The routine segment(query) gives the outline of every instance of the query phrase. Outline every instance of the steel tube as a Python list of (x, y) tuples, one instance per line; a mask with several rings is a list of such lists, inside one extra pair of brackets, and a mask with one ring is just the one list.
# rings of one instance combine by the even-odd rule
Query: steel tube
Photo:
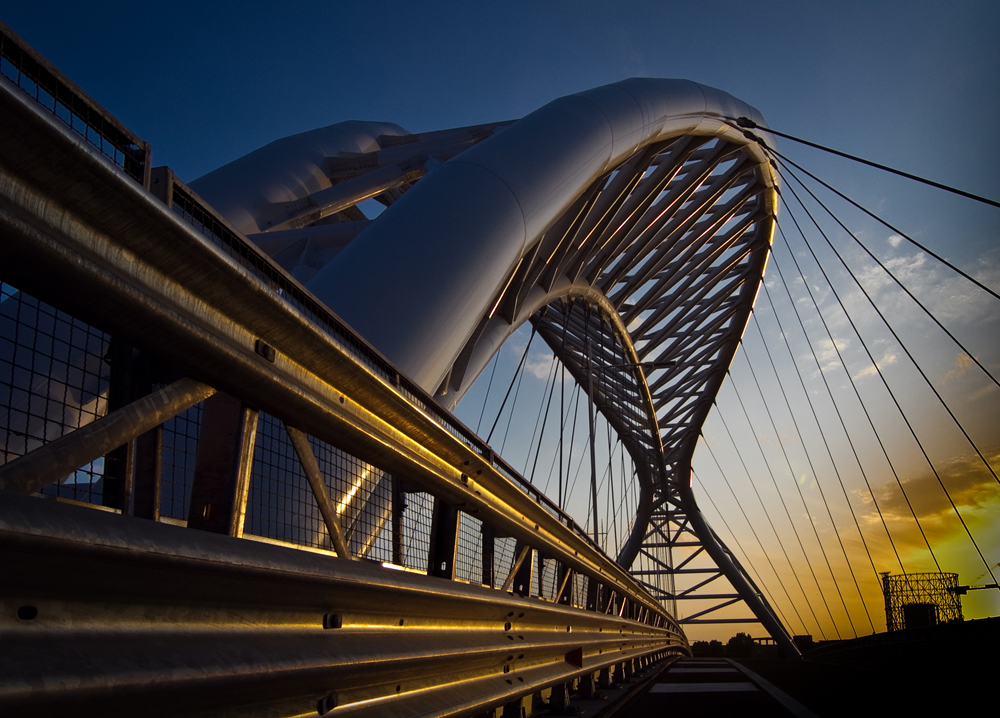
[[(525, 254), (598, 177), (616, 167), (635, 152), (655, 142), (683, 134), (716, 135), (745, 146), (766, 164), (764, 152), (723, 119), (739, 111), (763, 125), (761, 115), (746, 104), (718, 90), (679, 80), (633, 79), (555, 100), (436, 168), (383, 213), (375, 224), (315, 275), (307, 285), (322, 301), (339, 313), (425, 390), (436, 391), (463, 347)], [(370, 293), (368, 271), (380, 267), (380, 292)]]
[(286, 424), (285, 428), (298, 457), (311, 489), (317, 503), (333, 544), (339, 557), (350, 560), (354, 557), (347, 546), (331, 499), (314, 454), (306, 436), (303, 432)]
[(0, 466), (0, 489), (16, 493), (29, 494), (70, 475), (76, 470), (159, 425), (214, 394), (216, 389), (190, 378), (183, 378), (104, 417), (44, 445), (15, 460)]

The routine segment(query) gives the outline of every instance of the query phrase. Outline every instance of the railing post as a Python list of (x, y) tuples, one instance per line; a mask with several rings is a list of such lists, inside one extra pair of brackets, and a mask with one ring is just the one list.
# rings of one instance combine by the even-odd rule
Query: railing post
[(429, 546), (428, 565), (428, 575), (449, 579), (454, 579), (459, 525), (459, 513), (458, 509), (445, 503), (439, 498), (435, 498), (433, 512)]
[(162, 424), (136, 438), (134, 465), (133, 516), (158, 521), (160, 516), (162, 464), (163, 426)]
[(242, 536), (254, 449), (258, 416), (257, 411), (246, 406), (241, 400), (227, 394), (219, 393), (205, 401), (200, 432), (188, 521), (189, 527), (238, 537)]
[(491, 526), (484, 522), (481, 527), (482, 543), (482, 585), (495, 589), (495, 550), (496, 530)]
[(392, 563), (398, 566), (404, 565), (403, 537), (403, 515), (406, 507), (405, 496), (400, 479), (394, 476), (390, 479), (392, 483), (391, 512), (392, 550)]
[(549, 705), (549, 711), (557, 715), (563, 715), (570, 714), (570, 684), (565, 682), (554, 685), (551, 690)]
[(591, 576), (587, 576), (587, 598), (586, 603), (587, 610), (597, 611), (601, 610), (599, 605), (600, 591), (600, 586), (597, 580)]
[[(111, 336), (105, 357), (110, 369), (107, 412), (112, 412), (130, 404), (150, 391), (149, 371), (141, 372), (139, 351), (118, 336)], [(124, 515), (130, 513), (130, 501), (133, 485), (135, 443), (131, 441), (108, 452), (104, 458), (102, 501), (104, 506), (121, 510)]]

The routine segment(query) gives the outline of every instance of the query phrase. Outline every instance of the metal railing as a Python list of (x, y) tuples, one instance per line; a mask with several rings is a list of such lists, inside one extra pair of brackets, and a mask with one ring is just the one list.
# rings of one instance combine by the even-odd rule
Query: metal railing
[[(372, 415), (368, 425), (413, 426), (428, 446), (405, 436), (393, 450), (395, 466), (411, 466), (423, 479), (394, 486), (393, 497), (368, 514), (350, 507), (351, 496), (384, 493), (392, 472), (329, 443), (350, 413), (309, 426), (310, 444), (349, 540), (354, 531), (367, 537), (353, 555), (427, 574), (434, 546), (437, 503), (457, 502), (453, 581), (444, 585), (419, 576), (301, 553), (296, 559), (271, 546), (162, 525), (189, 522), (204, 413), (199, 403), (157, 428), (157, 506), (149, 522), (6, 496), (0, 504), (0, 534), (9, 580), (0, 595), (12, 607), (0, 624), (16, 640), (33, 640), (26, 631), (59, 618), (52, 600), (97, 607), (94, 618), (65, 622), (60, 640), (108, 652), (93, 670), (107, 670), (106, 689), (127, 678), (114, 667), (113, 641), (161, 630), (148, 622), (152, 605), (225, 606), (229, 616), (210, 618), (212, 640), (228, 641), (266, 614), (261, 627), (283, 629), (301, 619), (274, 608), (246, 608), (245, 581), (269, 583), (277, 604), (294, 588), (296, 572), (309, 574), (309, 630), (351, 625), (341, 652), (371, 640), (392, 642), (385, 616), (405, 599), (406, 617), (432, 638), (422, 653), (385, 652), (343, 680), (343, 689), (270, 686), (298, 712), (311, 701), (321, 714), (339, 702), (420, 704), (436, 691), (465, 713), (637, 659), (687, 648), (677, 623), (568, 516), (345, 325), (165, 168), (148, 169), (149, 149), (3, 26), (3, 67), (17, 67), (14, 91), (0, 80), (0, 99), (34, 135), (0, 150), (29, 160), (34, 147), (61, 147), (67, 156), (58, 168), (14, 161), (10, 167), (30, 167), (27, 182), (13, 169), (0, 169), (0, 232), (13, 238), (0, 255), (0, 287), (0, 412), (5, 466), (128, 407), (110, 400), (124, 367), (110, 345), (130, 335), (119, 326), (139, 327), (159, 315), (156, 332), (191, 341), (181, 313), (209, 302), (194, 290), (172, 297), (170, 283), (195, 275), (230, 284), (233, 292), (261, 299), (260, 324), (284, 315), (306, 319), (297, 342), (277, 347), (293, 360), (321, 345), (300, 339), (317, 329), (336, 351), (333, 383), (362, 382), (351, 402)], [(260, 411), (244, 504), (247, 522), (233, 535), (324, 552), (333, 548), (281, 420)], [(76, 211), (57, 233), (43, 215), (28, 227), (19, 218), (34, 206), (29, 194), (46, 185), (44, 173), (89, 172), (97, 197), (109, 190), (130, 206), (108, 206), (98, 221), (113, 224), (116, 211), (143, 228), (129, 233), (128, 242), (147, 231), (155, 251), (188, 268), (158, 285), (141, 283), (162, 274), (163, 263), (124, 244), (102, 255), (118, 238), (98, 234), (90, 208)], [(129, 513), (140, 505), (137, 494), (108, 492), (109, 461), (120, 459), (107, 453), (67, 476), (51, 476), (43, 494)], [(258, 695), (233, 699), (248, 668), (237, 661), (218, 670), (223, 679), (195, 690), (233, 705), (267, 703)], [(177, 615), (169, 619), (169, 660), (187, 661), (186, 637), (205, 627)], [(196, 584), (179, 591), (163, 563), (164, 551), (213, 588), (214, 605)], [(146, 192), (94, 169), (108, 161), (148, 188), (184, 222), (172, 221)], [(61, 106), (75, 108), (65, 126), (97, 151), (65, 141), (68, 132), (48, 120), (30, 124), (32, 111), (59, 115)], [(64, 308), (89, 295), (78, 307), (106, 333), (19, 290), (24, 281)], [(469, 652), (466, 633), (475, 623), (482, 656), (456, 678), (455, 656)], [(315, 638), (264, 632), (287, 656), (298, 655)], [(214, 306), (221, 330), (216, 342), (236, 341), (240, 318)], [(430, 665), (416, 682), (394, 685), (391, 672), (408, 663)], [(70, 254), (95, 241), (83, 261), (66, 266), (44, 260), (52, 251)], [(62, 697), (28, 688), (12, 700), (34, 705)], [(77, 672), (75, 699), (105, 696)], [(177, 371), (164, 359), (148, 386), (166, 385)], [(297, 390), (316, 397), (327, 379), (309, 375)], [(127, 293), (111, 297), (122, 285), (108, 276), (134, 271)], [(116, 472), (138, 477), (132, 449)], [(257, 669), (280, 675), (283, 658), (263, 660)], [(116, 566), (113, 579), (88, 570), (96, 556), (102, 566)], [(113, 638), (106, 648), (91, 645), (96, 626)], [(46, 587), (44, 575), (79, 580)], [(72, 674), (80, 668), (53, 664), (47, 672)], [(19, 675), (30, 668), (31, 658), (7, 667)], [(334, 596), (352, 609), (320, 607)], [(268, 394), (271, 407), (295, 393)], [(26, 268), (46, 265), (51, 281)], [(524, 591), (506, 590), (517, 572)], [(125, 306), (120, 300), (145, 293), (142, 301)], [(459, 482), (450, 472), (471, 463)], [(154, 689), (141, 694), (144, 705), (156, 698)], [(516, 534), (496, 536), (494, 523)], [(164, 236), (182, 240), (174, 250)], [(36, 647), (18, 656), (41, 656)], [(133, 569), (149, 580), (138, 585)], [(565, 656), (582, 649), (579, 662)]]
[(19, 37), (4, 23), (0, 22), (0, 73), (14, 83), (49, 113), (60, 120), (140, 184), (148, 186), (150, 163), (150, 146), (135, 135)]

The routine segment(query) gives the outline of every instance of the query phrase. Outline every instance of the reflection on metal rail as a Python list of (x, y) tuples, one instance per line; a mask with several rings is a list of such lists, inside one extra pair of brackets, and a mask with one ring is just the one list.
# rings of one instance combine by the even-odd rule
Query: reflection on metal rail
[(3, 682), (0, 700), (7, 715), (55, 715), (69, 709), (85, 714), (122, 715), (299, 715), (336, 709), (334, 715), (468, 715), (616, 665), (619, 672), (664, 653), (686, 651), (686, 641), (676, 629), (481, 588), (288, 549), (30, 498), (9, 496), (0, 505), (0, 544), (5, 566)]

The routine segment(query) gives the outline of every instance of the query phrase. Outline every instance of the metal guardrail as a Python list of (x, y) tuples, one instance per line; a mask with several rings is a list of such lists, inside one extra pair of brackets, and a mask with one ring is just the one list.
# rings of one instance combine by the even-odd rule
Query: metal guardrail
[[(303, 695), (320, 711), (349, 703), (364, 712), (377, 705), (359, 702), (391, 699), (401, 711), (467, 714), (637, 656), (686, 650), (686, 639), (671, 617), (565, 514), (341, 322), (256, 248), (168, 174), (171, 214), (143, 191), (123, 183), (57, 123), (42, 119), (43, 111), (80, 135), (37, 91), (25, 103), (23, 89), (33, 87), (18, 76), (15, 91), (0, 80), (1, 117), (10, 131), (0, 146), (12, 169), (0, 174), (0, 229), (13, 240), (0, 249), (0, 277), (60, 306), (74, 306), (85, 320), (154, 347), (179, 367), (309, 430), (315, 439), (349, 444), (356, 454), (462, 508), (459, 533), (495, 525), (569, 569), (559, 590), (572, 586), (577, 605), (586, 590), (595, 612), (560, 604), (558, 593), (546, 601), (316, 556), (149, 522), (9, 496), (0, 503), (4, 572), (19, 579), (4, 584), (2, 630), (21, 642), (17, 671), (52, 655), (46, 646), (70, 646), (69, 656), (103, 650), (88, 678), (77, 673), (79, 692), (48, 691), (54, 709), (66, 698), (76, 707), (93, 695), (173, 713), (150, 703), (157, 686), (129, 684), (120, 656), (149, 654), (150, 644), (166, 649), (162, 665), (186, 665), (193, 645), (209, 646), (208, 665), (196, 668), (162, 706), (181, 706), (191, 695), (239, 707), (294, 698), (298, 711)], [(298, 618), (248, 608), (247, 571), (266, 583), (279, 603), (293, 595), (290, 562), (333, 577), (310, 600), (322, 602), (338, 595), (362, 617), (375, 606), (406, 605), (421, 628), (398, 646), (399, 632), (384, 633), (387, 624), (359, 619), (341, 646), (337, 666), (295, 666), (317, 638), (295, 636)], [(473, 669), (464, 658), (474, 621), (491, 623), (474, 637), (491, 636), (501, 608), (531, 628), (516, 636), (508, 619), (499, 641), (528, 641), (530, 655), (489, 648)], [(258, 673), (217, 653), (230, 638), (275, 646), (276, 663), (256, 664)], [(20, 65), (53, 86), (39, 67), (71, 90), (74, 86), (25, 50)], [(134, 165), (83, 134), (92, 148), (135, 180)], [(63, 184), (85, 176), (87, 190), (68, 206), (60, 205)], [(542, 597), (559, 576), (529, 575), (525, 594)], [(372, 639), (395, 646), (350, 673)], [(351, 685), (336, 691), (301, 679), (320, 674)], [(207, 593), (183, 594), (172, 579), (215, 587)], [(586, 638), (552, 640), (565, 626), (583, 625)], [(509, 584), (517, 565), (514, 537), (505, 548)], [(37, 148), (62, 160), (57, 168), (32, 160)], [(247, 677), (262, 675), (291, 683), (247, 685)], [(429, 513), (415, 515), (419, 532), (433, 533)], [(323, 632), (348, 615), (325, 608), (322, 616), (332, 616)], [(269, 630), (241, 634), (230, 621)], [(52, 193), (44, 207), (35, 203), (39, 186)], [(17, 56), (5, 27), (5, 58)], [(149, 186), (148, 147), (144, 143), (143, 177)], [(413, 681), (391, 685), (378, 677), (402, 676)], [(230, 618), (205, 614), (206, 600)], [(268, 343), (270, 361), (257, 351), (262, 336)], [(413, 592), (435, 596), (422, 609)], [(507, 677), (517, 660), (525, 662), (522, 673)], [(94, 103), (90, 119), (107, 115)], [(14, 700), (37, 700), (29, 691)], [(165, 188), (150, 187), (162, 199)], [(32, 270), (46, 265), (46, 277)]]
[(218, 215), (188, 187), (166, 168), (157, 168), (152, 181), (153, 192), (197, 230), (255, 276), (276, 290), (285, 301), (324, 330), (333, 340), (356, 360), (389, 384), (422, 412), (489, 463), (541, 506), (551, 515), (588, 542), (591, 538), (577, 522), (503, 460), (474, 432), (437, 404), (429, 394), (400, 374), (390, 362), (352, 331), (285, 271), (276, 265), (255, 245)]
[(4, 23), (0, 21), (0, 74), (8, 78), (46, 110), (84, 139), (141, 185), (148, 187), (150, 164), (150, 146), (135, 135), (16, 34)]
[[(188, 188), (171, 174), (170, 202), (187, 221), (225, 250), (243, 266), (276, 289), (295, 308), (315, 321), (360, 362), (387, 381), (395, 383), (397, 389), (436, 422), (477, 453), (490, 459), (495, 469), (517, 484), (551, 515), (585, 539), (589, 536), (573, 519), (498, 456), (473, 432), (434, 402), (429, 395), (397, 372), (390, 362), (357, 336), (285, 272), (278, 267), (252, 243), (217, 215)], [(0, 70), (44, 108), (62, 121), (138, 182), (150, 187), (150, 146), (129, 130), (0, 21)]]
[(70, 709), (81, 714), (162, 716), (238, 714), (242, 716), (306, 715), (475, 715), (550, 686), (588, 677), (612, 667), (616, 680), (649, 660), (687, 649), (681, 634), (672, 629), (475, 587), (267, 545), (25, 497), (7, 496), (0, 504), (0, 552), (4, 568), (0, 702), (6, 715), (56, 716)]

